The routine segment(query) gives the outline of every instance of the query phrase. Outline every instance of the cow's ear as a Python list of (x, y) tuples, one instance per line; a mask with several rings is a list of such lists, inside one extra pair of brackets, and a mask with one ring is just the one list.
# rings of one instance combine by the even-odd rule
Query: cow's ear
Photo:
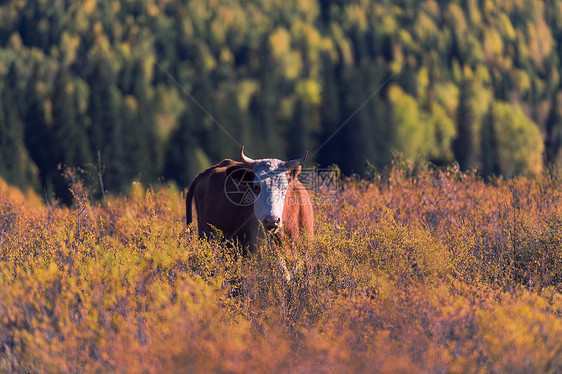
[(300, 175), (302, 169), (301, 165), (299, 165), (289, 171), (288, 174), (289, 179), (291, 179), (295, 178), (299, 175)]
[(237, 166), (232, 166), (226, 169), (226, 176), (231, 179), (239, 183), (243, 183), (248, 184), (253, 182), (255, 178), (255, 175), (253, 171), (245, 167)]

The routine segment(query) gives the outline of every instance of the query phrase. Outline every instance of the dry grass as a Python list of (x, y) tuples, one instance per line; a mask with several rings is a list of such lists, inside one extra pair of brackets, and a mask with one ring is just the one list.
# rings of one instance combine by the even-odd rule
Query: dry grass
[(81, 184), (74, 185), (76, 204), (71, 208), (43, 206), (31, 192), (26, 196), (2, 183), (0, 187), (0, 372), (265, 372), (319, 373), (364, 372), (560, 372), (562, 368), (562, 209), (559, 181), (552, 175), (487, 183), (455, 169), (437, 171), (400, 164), (373, 182), (346, 182), (335, 203), (315, 206), (316, 241), (291, 282), (285, 282), (278, 260), (268, 248), (253, 257), (241, 258), (217, 242), (200, 241), (184, 227), (184, 205), (181, 192), (166, 186), (154, 192), (133, 184), (127, 197), (109, 197), (105, 204), (91, 204)]

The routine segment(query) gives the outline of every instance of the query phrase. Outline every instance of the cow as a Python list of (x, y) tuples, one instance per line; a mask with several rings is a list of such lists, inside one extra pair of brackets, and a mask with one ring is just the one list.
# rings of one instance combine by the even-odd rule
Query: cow
[(195, 201), (199, 237), (208, 237), (220, 230), (225, 239), (239, 244), (245, 253), (257, 251), (259, 233), (263, 232), (285, 242), (296, 243), (302, 239), (308, 246), (313, 238), (313, 211), (309, 195), (297, 177), (301, 172), (301, 165), (307, 158), (307, 153), (300, 158), (288, 161), (271, 158), (255, 160), (245, 155), (242, 147), (239, 161), (227, 159), (201, 172), (195, 177), (186, 194), (186, 221), (189, 226), (192, 222), (192, 201)]

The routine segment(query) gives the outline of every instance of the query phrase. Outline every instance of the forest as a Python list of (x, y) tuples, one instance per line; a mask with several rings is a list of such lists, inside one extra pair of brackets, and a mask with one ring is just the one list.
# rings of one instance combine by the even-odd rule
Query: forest
[[(0, 373), (176, 373), (484, 373), (562, 373), (562, 177), (558, 169), (562, 164), (562, 2), (553, 0), (379, 0), (79, 0), (1, 0), (0, 5)], [(248, 157), (297, 158), (308, 150), (307, 171), (330, 170), (338, 187), (309, 190), (314, 212), (314, 237), (307, 247), (297, 240), (281, 250), (264, 240), (254, 254), (223, 242), (220, 232), (201, 240), (193, 225), (186, 225), (185, 189), (197, 173), (224, 158), (236, 158), (242, 144)]]
[(185, 188), (196, 173), (224, 158), (235, 158), (242, 144), (251, 157), (294, 158), (309, 150), (312, 165), (337, 165), (345, 175), (362, 174), (368, 168), (385, 169), (396, 153), (407, 159), (426, 161), (442, 166), (457, 161), (463, 171), (475, 168), (484, 176), (535, 175), (551, 165), (561, 165), (562, 95), (560, 80), (562, 46), (562, 3), (553, 0), (511, 1), (472, 0), (464, 1), (273, 0), (269, 1), (212, 0), (170, 1), (159, 0), (49, 1), (6, 0), (0, 6), (0, 175), (11, 185), (36, 191), (47, 201), (73, 202), (63, 171), (66, 167), (77, 168), (99, 194), (125, 192), (135, 180), (147, 186), (166, 180)]

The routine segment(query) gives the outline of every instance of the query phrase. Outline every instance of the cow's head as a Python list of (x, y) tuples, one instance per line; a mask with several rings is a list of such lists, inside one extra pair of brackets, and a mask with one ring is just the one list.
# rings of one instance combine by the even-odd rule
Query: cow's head
[(292, 179), (297, 177), (301, 169), (301, 165), (307, 158), (307, 153), (302, 157), (298, 159), (288, 161), (284, 161), (277, 159), (261, 159), (255, 160), (244, 155), (244, 147), (241, 148), (240, 155), (241, 160), (250, 171), (253, 178), (250, 189), (251, 188), (255, 196), (253, 203), (255, 216), (260, 223), (267, 229), (275, 233), (279, 231), (283, 225), (282, 217), (286, 194)]

